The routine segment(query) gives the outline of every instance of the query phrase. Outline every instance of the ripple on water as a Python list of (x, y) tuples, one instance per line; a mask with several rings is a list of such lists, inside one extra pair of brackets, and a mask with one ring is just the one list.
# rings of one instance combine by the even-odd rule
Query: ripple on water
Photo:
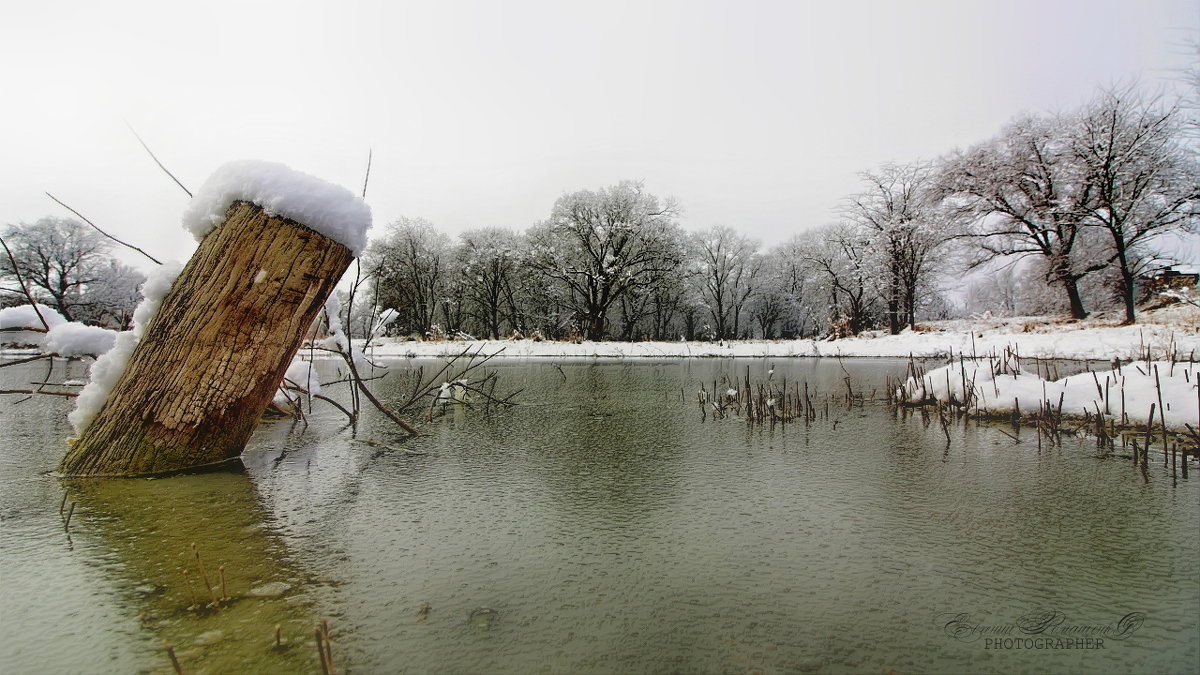
[[(831, 362), (775, 362), (775, 378), (809, 382), (820, 413), (813, 423), (751, 428), (739, 420), (701, 420), (690, 393), (728, 374), (765, 373), (764, 361), (638, 364), (562, 363), (562, 372), (537, 363), (498, 365), (503, 380), (526, 388), (524, 407), (493, 416), (450, 415), (426, 425), (427, 436), (403, 442), (368, 413), (357, 434), (429, 453), (415, 457), (353, 442), (336, 417), (313, 416), (305, 433), (285, 422), (265, 424), (245, 457), (251, 475), (239, 486), (209, 476), (185, 488), (205, 508), (256, 515), (219, 518), (223, 539), (253, 550), (257, 571), (246, 590), (281, 583), (298, 646), (313, 617), (333, 617), (337, 661), (361, 672), (849, 672), (1176, 671), (1198, 659), (1194, 633), (1200, 609), (1200, 491), (1155, 469), (1147, 484), (1123, 462), (1097, 460), (1087, 443), (1040, 450), (1028, 430), (1017, 441), (986, 427), (954, 427), (949, 447), (940, 428), (875, 404), (844, 410), (842, 365)], [(146, 568), (150, 546), (174, 535), (150, 518), (158, 507), (144, 502), (131, 520), (89, 503), (69, 544), (58, 520), (59, 483), (32, 476), (54, 464), (59, 430), (4, 418), (26, 448), (0, 462), (6, 489), (0, 492), (4, 606), (29, 616), (5, 647), (0, 665), (30, 663), (29, 649), (53, 650), (59, 670), (84, 670), (100, 643), (102, 671), (163, 666), (157, 638), (167, 630), (204, 649), (227, 649), (238, 631), (187, 615), (162, 617), (172, 628), (145, 628), (138, 616), (183, 591), (173, 582), (154, 595), (135, 591), (160, 569), (175, 574), (173, 551)], [(946, 636), (936, 617), (956, 611), (999, 625), (1048, 607), (1080, 623), (1107, 623), (1130, 611), (1145, 611), (1149, 621), (1134, 638), (1098, 654), (991, 651)], [(876, 386), (906, 364), (846, 361), (858, 389)], [(834, 393), (825, 417), (824, 392)]]

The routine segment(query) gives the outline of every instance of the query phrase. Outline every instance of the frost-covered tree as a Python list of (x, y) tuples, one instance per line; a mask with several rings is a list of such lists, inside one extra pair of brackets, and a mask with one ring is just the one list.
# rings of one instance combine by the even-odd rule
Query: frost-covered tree
[(962, 235), (973, 242), (971, 267), (979, 267), (999, 258), (1033, 256), (1043, 258), (1046, 282), (1057, 286), (1065, 293), (1071, 317), (1084, 318), (1087, 314), (1079, 286), (1081, 279), (1108, 266), (1108, 258), (1081, 255), (1077, 248), (1085, 239), (1084, 205), (1087, 199), (1079, 167), (1073, 158), (1061, 118), (1025, 116), (1008, 125), (999, 135), (964, 152), (956, 152), (944, 162), (938, 180), (947, 204), (956, 208), (963, 227)]
[(1135, 89), (1127, 88), (1104, 91), (1073, 118), (1069, 130), (1070, 153), (1079, 165), (1083, 187), (1082, 204), (1086, 214), (1086, 223), (1106, 233), (1111, 250), (1110, 258), (1118, 271), (1116, 288), (1123, 305), (1125, 322), (1135, 321), (1136, 283), (1139, 259), (1153, 259), (1148, 248), (1156, 237), (1173, 230), (1184, 229), (1195, 230), (1200, 212), (1200, 163), (1183, 145), (1181, 112), (1178, 107), (1143, 98)]
[(798, 235), (788, 242), (788, 249), (808, 270), (814, 281), (814, 290), (822, 296), (827, 310), (828, 332), (832, 337), (854, 335), (873, 326), (875, 315), (875, 295), (871, 289), (872, 272), (871, 245), (857, 225), (843, 222), (814, 229)]
[(100, 264), (98, 274), (100, 281), (91, 284), (71, 300), (76, 309), (75, 313), (77, 320), (92, 324), (105, 326), (120, 330), (128, 328), (131, 324), (134, 310), (142, 298), (140, 289), (146, 278), (139, 270), (114, 259), (110, 259)]
[(775, 339), (776, 329), (788, 313), (793, 299), (789, 286), (791, 267), (788, 261), (778, 254), (778, 249), (759, 256), (758, 275), (755, 288), (748, 301), (747, 313), (757, 326), (760, 336), (765, 339)]
[(1003, 264), (987, 270), (980, 270), (967, 281), (964, 291), (964, 310), (970, 314), (987, 314), (1000, 317), (1016, 316), (1020, 311), (1020, 298), (1023, 275), (1017, 264)]
[(820, 238), (810, 232), (790, 239), (768, 251), (764, 259), (764, 265), (769, 270), (768, 278), (776, 281), (764, 281), (759, 288), (764, 288), (768, 283), (775, 284), (786, 302), (779, 320), (780, 336), (787, 338), (794, 338), (816, 333), (822, 320), (828, 313), (831, 301), (823, 289), (821, 278), (810, 259), (810, 250)]
[(521, 237), (511, 230), (490, 227), (470, 230), (461, 234), (455, 257), (458, 265), (458, 273), (463, 279), (467, 311), (479, 333), (493, 339), (502, 337), (502, 328), (507, 320), (510, 331), (517, 328), (516, 285), (523, 258)]
[(403, 217), (389, 225), (383, 237), (372, 244), (366, 255), (366, 266), (374, 280), (380, 306), (385, 309), (394, 309), (398, 314), (396, 329), (423, 335), (430, 332), (438, 317), (439, 302), (443, 299), (444, 268), (450, 240), (424, 219)]
[(895, 335), (905, 326), (915, 323), (920, 292), (932, 273), (933, 253), (948, 240), (949, 234), (942, 226), (938, 208), (940, 201), (934, 193), (934, 171), (930, 163), (888, 164), (877, 170), (860, 174), (867, 188), (849, 199), (845, 210), (847, 218), (863, 229), (872, 254), (879, 260), (876, 281), (886, 312), (889, 331)]
[(1188, 151), (1195, 157), (1200, 151), (1200, 40), (1191, 40), (1185, 47), (1193, 56), (1191, 64), (1179, 71), (1179, 79), (1185, 89), (1180, 102), (1182, 117), (1182, 128), (1184, 137), (1190, 141)]
[(554, 205), (550, 219), (530, 229), (531, 253), (530, 264), (543, 278), (563, 289), (563, 298), (588, 339), (601, 339), (607, 334), (609, 310), (630, 294), (652, 288), (679, 267), (680, 255), (675, 217), (678, 210), (673, 199), (662, 202), (645, 191), (642, 182), (624, 181), (617, 185), (594, 191), (586, 190), (564, 195)]
[(755, 279), (759, 271), (758, 243), (726, 226), (717, 226), (691, 236), (692, 260), (702, 299), (711, 319), (715, 339), (735, 338), (739, 336), (746, 303), (755, 287)]
[(694, 280), (686, 265), (681, 265), (678, 273), (665, 276), (662, 281), (651, 288), (648, 303), (648, 315), (649, 333), (654, 340), (668, 340), (682, 338), (689, 340), (695, 339), (695, 318), (699, 311), (699, 302), (697, 298)]
[[(129, 267), (110, 261), (111, 244), (102, 235), (78, 220), (46, 217), (31, 224), (10, 225), (5, 229), (3, 237), (15, 260), (21, 276), (32, 292), (53, 307), (68, 321), (88, 319), (95, 320), (109, 310), (119, 313), (129, 308), (119, 298), (134, 277)], [(17, 286), (13, 266), (6, 255), (0, 258), (0, 273), (7, 281), (6, 291), (24, 294)]]

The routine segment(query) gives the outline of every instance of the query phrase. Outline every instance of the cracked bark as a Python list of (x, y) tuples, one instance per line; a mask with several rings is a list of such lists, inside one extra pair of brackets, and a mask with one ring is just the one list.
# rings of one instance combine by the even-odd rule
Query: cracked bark
[(268, 216), (257, 206), (240, 201), (230, 206), (225, 223), (205, 237), (161, 304), (100, 413), (71, 445), (59, 469), (67, 475), (130, 476), (164, 473), (227, 461), (241, 453), (309, 328), (354, 256), (348, 248), (293, 221)]

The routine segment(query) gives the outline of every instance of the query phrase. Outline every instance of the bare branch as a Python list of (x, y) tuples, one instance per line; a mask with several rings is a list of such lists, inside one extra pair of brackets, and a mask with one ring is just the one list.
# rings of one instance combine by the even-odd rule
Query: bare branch
[(19, 284), (30, 303), (43, 326), (48, 333), (50, 328), (39, 308), (37, 303), (33, 297), (24, 281), (16, 260), (8, 246), (0, 236), (0, 245), (2, 245), (9, 260)]
[(157, 158), (133, 127), (126, 121), (126, 125), (138, 141), (159, 167), (191, 198), (193, 195)]
[(373, 152), (370, 148), (368, 154), (368, 159), (364, 181), (362, 193), (362, 197), (365, 201), (369, 179)]
[(39, 354), (39, 355), (11, 361), (0, 363), (0, 368), (19, 365), (53, 357), (55, 354)]
[(65, 392), (25, 389), (0, 389), (0, 394), (27, 394), (32, 395), (36, 394), (69, 397), (75, 397), (79, 395), (78, 392)]
[(140, 253), (147, 258), (156, 264), (162, 265), (162, 262), (152, 256), (142, 249), (132, 245), (117, 238), (102, 229), (90, 220), (77, 211), (49, 193), (45, 192), (48, 197), (74, 214), (102, 235), (111, 240), (121, 245)]

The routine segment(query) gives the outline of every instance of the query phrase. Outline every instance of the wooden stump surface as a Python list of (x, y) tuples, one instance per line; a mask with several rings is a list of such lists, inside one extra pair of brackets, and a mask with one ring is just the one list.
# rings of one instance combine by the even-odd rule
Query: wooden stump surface
[(168, 472), (226, 461), (241, 453), (308, 330), (354, 256), (347, 247), (292, 221), (266, 216), (258, 206), (238, 201), (230, 207), (226, 222), (205, 237), (150, 321), (125, 370), (99, 414), (71, 446), (59, 469), (67, 475), (142, 475)]

